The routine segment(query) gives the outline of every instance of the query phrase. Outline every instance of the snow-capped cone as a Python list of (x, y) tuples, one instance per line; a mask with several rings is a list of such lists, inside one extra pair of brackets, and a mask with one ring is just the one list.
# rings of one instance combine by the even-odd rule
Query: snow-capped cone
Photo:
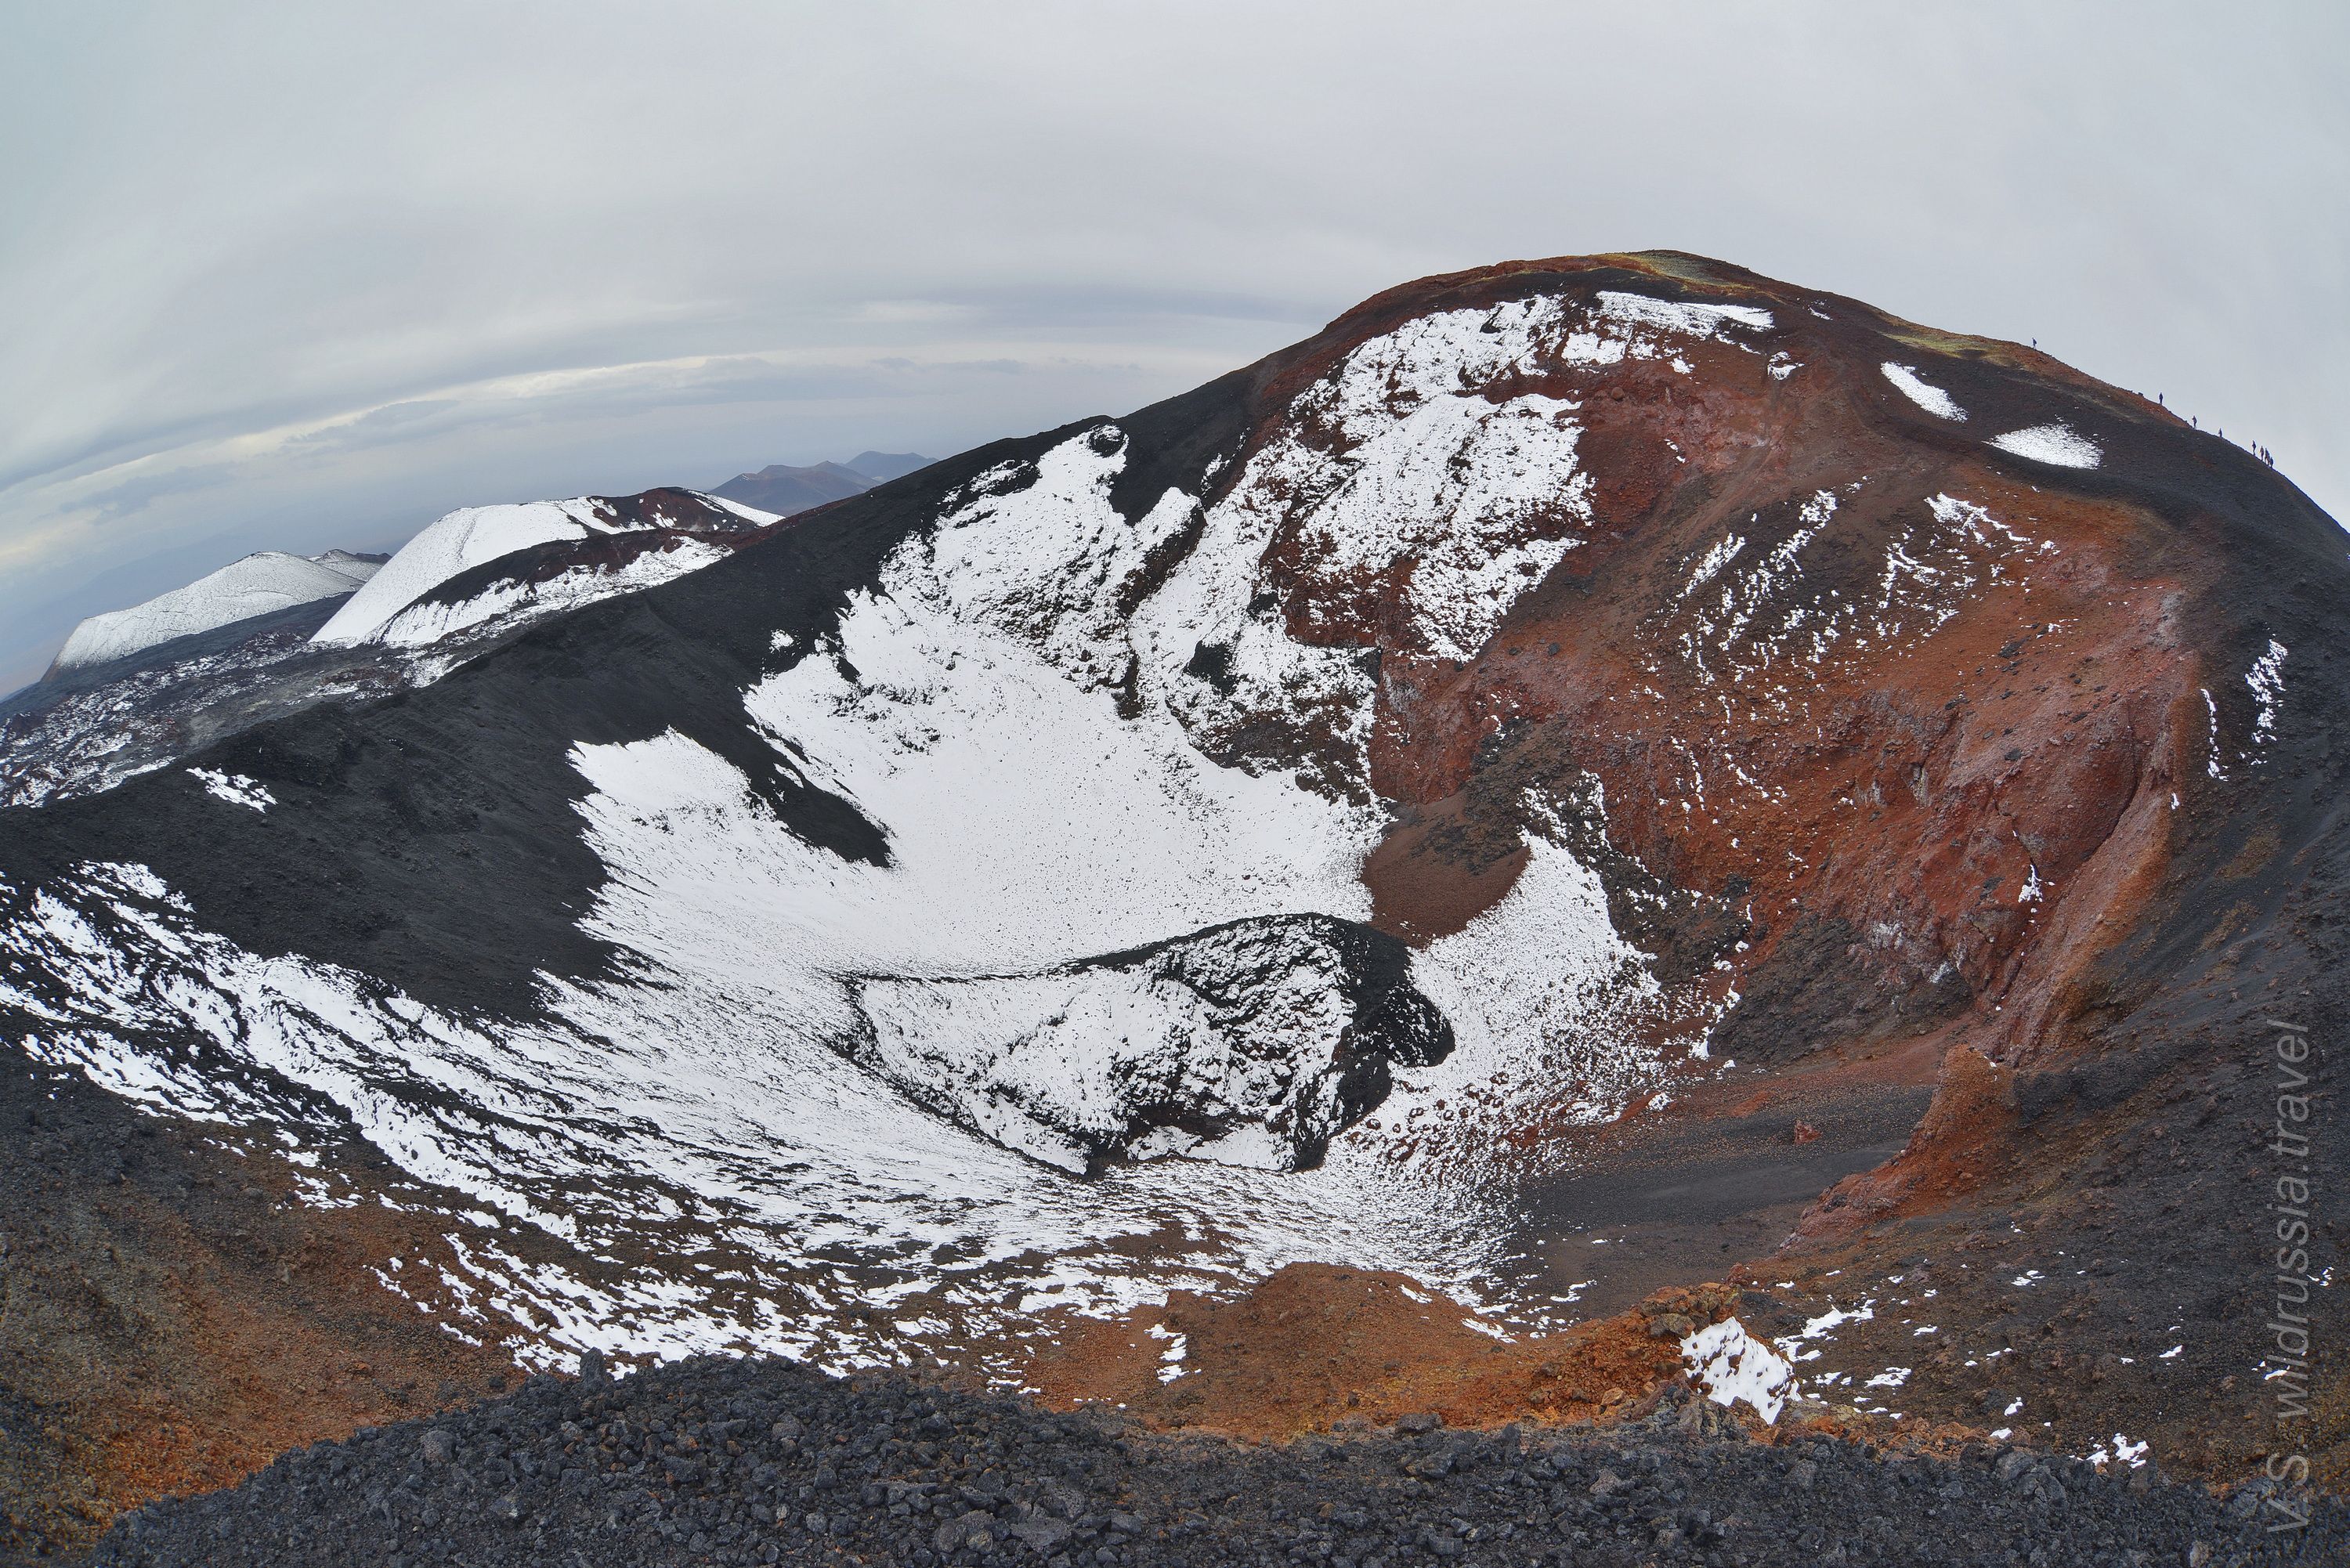
[(312, 557), (271, 551), (253, 553), (195, 581), (130, 607), (88, 618), (77, 626), (54, 660), (53, 670), (63, 670), (109, 662), (182, 638), (213, 630), (307, 603), (354, 592), (370, 579), (383, 564), (383, 559), (335, 549)]
[[(664, 489), (626, 498), (595, 497), (466, 508), (446, 514), (413, 536), (313, 638), (320, 646), (348, 646), (374, 639), (416, 646), (520, 610), (542, 613), (654, 585), (723, 558), (733, 543), (779, 520), (775, 515), (723, 498)], [(685, 548), (567, 553), (561, 548), (620, 535), (655, 535)], [(514, 572), (483, 574), (479, 568), (527, 556), (527, 565)], [(435, 607), (425, 614), (403, 615), (421, 604)], [(464, 591), (449, 591), (462, 578)]]

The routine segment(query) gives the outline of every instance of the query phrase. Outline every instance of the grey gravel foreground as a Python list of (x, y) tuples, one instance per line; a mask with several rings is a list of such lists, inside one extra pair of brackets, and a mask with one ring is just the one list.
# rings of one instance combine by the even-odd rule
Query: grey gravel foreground
[(613, 1381), (536, 1378), (504, 1401), (289, 1454), (234, 1490), (145, 1508), (119, 1522), (88, 1560), (98, 1564), (557, 1565), (820, 1563), (987, 1564), (2206, 1564), (2350, 1563), (2350, 1510), (2324, 1504), (2307, 1532), (2270, 1535), (2260, 1495), (2100, 1476), (2085, 1464), (1986, 1447), (1954, 1463), (1878, 1455), (1850, 1443), (1756, 1444), (1702, 1406), (1669, 1405), (1640, 1425), (1579, 1436), (1549, 1431), (1451, 1432), (1423, 1417), (1397, 1429), (1271, 1448), (1149, 1435), (1100, 1419), (875, 1376), (844, 1382), (786, 1362), (703, 1359)]

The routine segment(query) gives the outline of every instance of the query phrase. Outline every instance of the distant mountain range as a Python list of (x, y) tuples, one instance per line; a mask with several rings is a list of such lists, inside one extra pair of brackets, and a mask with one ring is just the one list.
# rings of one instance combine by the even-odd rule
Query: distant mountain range
[(931, 465), (934, 460), (914, 453), (888, 453), (868, 451), (844, 463), (827, 462), (802, 468), (775, 463), (754, 472), (745, 472), (712, 489), (710, 493), (785, 516), (854, 495)]
[(428, 683), (537, 622), (603, 598), (638, 592), (704, 567), (782, 526), (784, 519), (742, 504), (672, 488), (621, 497), (594, 497), (459, 509), (427, 525), (390, 558), (331, 551), (315, 557), (258, 553), (138, 607), (84, 620), (42, 680), (0, 699), (0, 808), (102, 791), (228, 732), (331, 699), (350, 701)]
[[(339, 606), (392, 557), (333, 549), (309, 557), (272, 551), (256, 552), (192, 582), (135, 606), (87, 618), (73, 629), (43, 681), (50, 686), (69, 673), (110, 665), (188, 639), (268, 622), (298, 607), (316, 603), (332, 618), (328, 641), (354, 641), (341, 633), (352, 624)], [(503, 518), (522, 517), (526, 545), (578, 534), (583, 524), (544, 505), (466, 509), (437, 522), (403, 550), (402, 569), (363, 603), (380, 601), (396, 610), (455, 572), (523, 546), (501, 531)], [(933, 460), (916, 454), (866, 451), (845, 463), (825, 462), (802, 468), (778, 464), (738, 476), (708, 493), (769, 515), (765, 523), (855, 494), (929, 466)], [(734, 518), (719, 530), (732, 533), (742, 520)], [(647, 492), (683, 496), (692, 493)]]

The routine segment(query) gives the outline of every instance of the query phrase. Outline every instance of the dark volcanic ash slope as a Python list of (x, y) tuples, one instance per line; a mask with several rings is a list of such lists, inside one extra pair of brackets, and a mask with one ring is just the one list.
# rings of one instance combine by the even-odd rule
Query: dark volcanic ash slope
[[(1491, 1300), (1521, 1332), (1746, 1263), (1808, 1419), (1964, 1421), (2084, 1453), (2144, 1440), (2161, 1462), (2238, 1474), (2279, 1438), (2259, 1406), (2273, 1075), (2263, 1016), (2307, 1027), (2321, 1083), (2341, 1015), (2343, 535), (2265, 464), (2027, 349), (1948, 335), (1694, 257), (1648, 255), (1514, 265), (1415, 284), (1368, 302), (1307, 343), (1158, 407), (970, 453), (828, 507), (687, 577), (540, 622), (425, 688), (246, 728), (178, 767), (0, 822), (0, 1006), (22, 1050), (154, 1106), (264, 1130), (304, 1160), (365, 1141), (452, 1203), (455, 1324), (533, 1365), (731, 1347), (852, 1361), (990, 1354), (1062, 1311), (1111, 1314), (1174, 1283), (1213, 1290), (1315, 1258), (1394, 1268)], [(1240, 1015), (1281, 1018), (1295, 1048), (1201, 1062), (1196, 987), (1119, 956), (1309, 916), (1351, 935), (1257, 974)], [(1411, 947), (1410, 993), (1453, 1032), (1450, 1055), (1390, 1041), (1386, 1096), (1337, 1095), (1302, 1139), (1285, 1132), (1310, 1066), (1350, 1051), (1378, 932)], [(2324, 1372), (2301, 1443), (2330, 1465), (2342, 1388)], [(1082, 1181), (1032, 1158), (1031, 1127), (1073, 1141)], [(2307, 1270), (2336, 1262), (2321, 1217)]]
[(144, 1511), (120, 1524), (91, 1559), (99, 1564), (160, 1568), (233, 1558), (258, 1565), (540, 1562), (588, 1564), (1052, 1562), (1136, 1564), (1445, 1562), (1471, 1565), (1897, 1563), (1920, 1564), (2206, 1563), (2319, 1564), (2350, 1549), (2350, 1518), (2329, 1503), (2303, 1533), (2267, 1535), (2258, 1507), (2229, 1506), (2198, 1488), (2104, 1477), (2085, 1464), (1984, 1446), (1954, 1459), (1884, 1462), (1855, 1442), (1752, 1445), (1699, 1404), (1672, 1404), (1600, 1439), (1545, 1432), (1452, 1433), (1430, 1417), (1278, 1449), (1159, 1438), (1095, 1416), (1055, 1417), (1012, 1399), (983, 1399), (874, 1376), (842, 1384), (785, 1364), (696, 1362), (611, 1384), (537, 1379), (517, 1396), (435, 1424), (411, 1423), (286, 1457), (236, 1491)]

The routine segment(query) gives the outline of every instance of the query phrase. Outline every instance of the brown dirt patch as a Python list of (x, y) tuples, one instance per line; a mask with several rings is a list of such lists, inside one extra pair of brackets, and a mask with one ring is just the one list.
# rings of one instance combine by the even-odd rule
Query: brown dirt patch
[[(396, 1255), (426, 1280), (457, 1261), (419, 1191), (369, 1181), (364, 1154), (347, 1161), (355, 1204), (321, 1211), (296, 1199), (295, 1169), (261, 1148), (239, 1152), (203, 1126), (142, 1118), (70, 1085), (13, 1115), (31, 1130), (0, 1141), (0, 1184), (12, 1197), (0, 1228), (0, 1550), (37, 1555), (83, 1544), (119, 1512), (155, 1498), (232, 1485), (286, 1449), (484, 1397), (518, 1376), (500, 1340), (514, 1328), (494, 1316), (463, 1319), (436, 1285), (417, 1290), (433, 1313), (380, 1285), (369, 1271)], [(67, 1175), (60, 1166), (94, 1158), (119, 1160), (110, 1180)], [(463, 1321), (480, 1344), (466, 1344), (439, 1325)]]
[[(1462, 1305), (1399, 1274), (1320, 1263), (1287, 1266), (1236, 1298), (1176, 1293), (1163, 1308), (1144, 1309), (1112, 1322), (1073, 1321), (1056, 1345), (1039, 1350), (1025, 1369), (1026, 1383), (1049, 1405), (1115, 1405), (1152, 1426), (1201, 1429), (1260, 1439), (1282, 1439), (1352, 1422), (1376, 1426), (1430, 1412), (1455, 1427), (1491, 1427), (1519, 1419), (1560, 1424), (1614, 1420), (1652, 1406), (1656, 1390), (1681, 1375), (1678, 1335), (1730, 1312), (1735, 1293), (1720, 1284), (1666, 1293), (1639, 1310), (1545, 1336), (1504, 1340), (1467, 1325), (1478, 1320)], [(1180, 1362), (1167, 1359), (1177, 1334), (1183, 1340)]]

